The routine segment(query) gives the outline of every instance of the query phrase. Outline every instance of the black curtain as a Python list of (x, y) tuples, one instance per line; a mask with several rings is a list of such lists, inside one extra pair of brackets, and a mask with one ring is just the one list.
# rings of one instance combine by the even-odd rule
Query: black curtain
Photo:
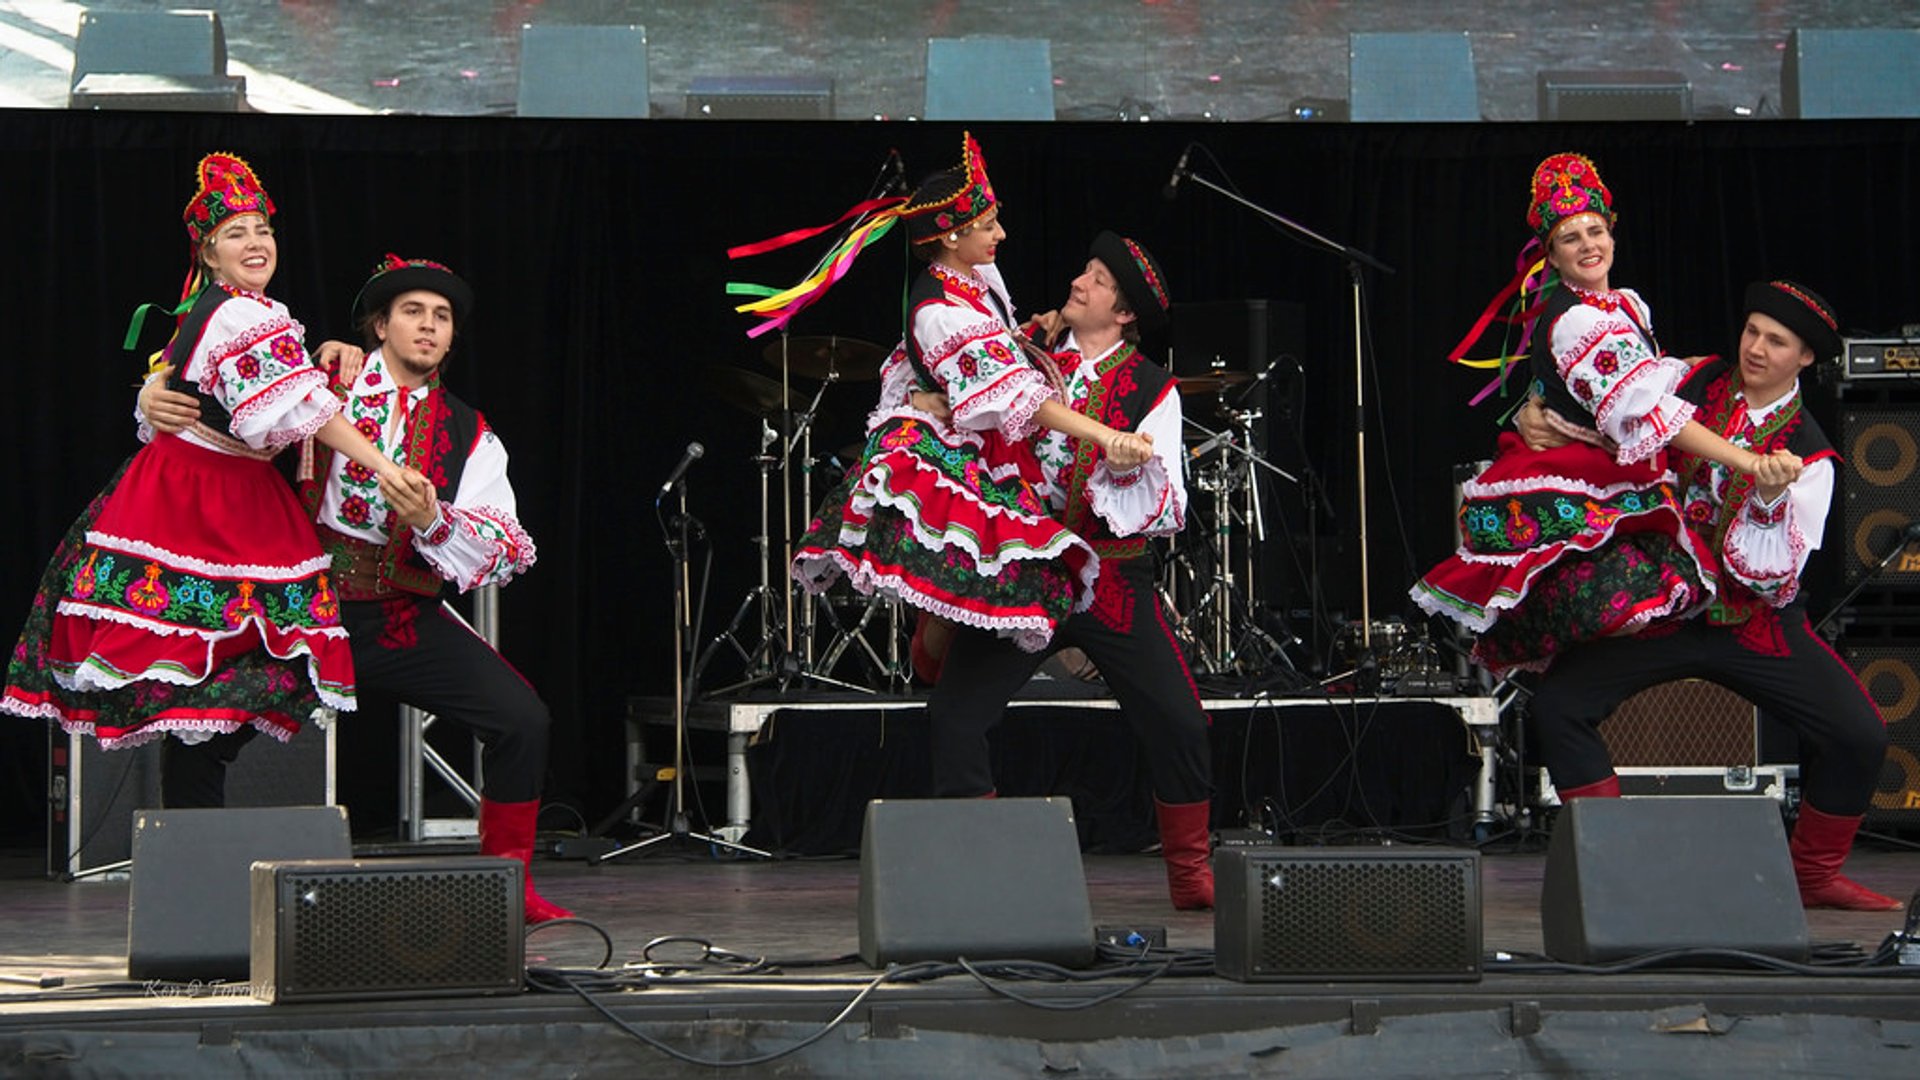
[[(708, 632), (755, 580), (757, 419), (717, 398), (707, 380), (728, 366), (774, 376), (723, 289), (731, 278), (787, 285), (818, 257), (818, 244), (729, 266), (726, 247), (832, 218), (862, 195), (895, 148), (914, 177), (957, 160), (961, 127), (952, 124), (528, 121), (500, 118), (224, 116), (0, 110), (0, 168), (12, 255), (0, 268), (14, 381), (1, 406), (0, 468), (12, 483), (0, 567), (0, 633), (12, 635), (55, 539), (134, 443), (130, 411), (142, 360), (121, 353), (118, 341), (136, 303), (175, 298), (189, 259), (179, 216), (200, 154), (229, 149), (252, 161), (278, 205), (282, 263), (272, 289), (309, 328), (309, 343), (345, 334), (348, 302), (382, 252), (444, 260), (473, 281), (480, 299), (451, 359), (450, 384), (485, 412), (511, 451), (521, 513), (540, 550), (536, 569), (503, 593), (504, 649), (553, 705), (558, 724), (550, 794), (595, 813), (620, 800), (626, 697), (669, 692), (668, 563), (651, 495), (690, 439), (708, 448), (690, 478), (691, 511), (704, 521), (713, 558)], [(1397, 272), (1366, 272), (1369, 576), (1374, 616), (1403, 613), (1405, 586), (1450, 546), (1450, 465), (1487, 455), (1495, 410), (1464, 405), (1486, 376), (1442, 364), (1441, 357), (1507, 275), (1522, 240), (1528, 171), (1545, 153), (1576, 149), (1597, 159), (1621, 213), (1616, 281), (1649, 297), (1663, 344), (1679, 354), (1730, 350), (1742, 285), (1755, 276), (1795, 276), (1828, 295), (1850, 326), (1877, 331), (1920, 319), (1914, 191), (1920, 189), (1916, 122), (1754, 123), (1414, 125), (978, 124), (1010, 236), (1000, 260), (1023, 311), (1057, 306), (1095, 231), (1109, 226), (1145, 241), (1165, 265), (1176, 300), (1271, 298), (1305, 305), (1300, 405), (1306, 456), (1325, 482), (1335, 515), (1323, 523), (1321, 587), (1346, 618), (1358, 615), (1351, 309), (1347, 268), (1191, 181), (1169, 202), (1160, 190), (1183, 145), (1197, 140), (1193, 169), (1268, 208), (1373, 255)], [(853, 336), (889, 346), (898, 336), (905, 255), (892, 243), (875, 249), (794, 332)], [(6, 724), (5, 823), (23, 830), (44, 815), (41, 730)], [(833, 386), (816, 451), (855, 441), (872, 384)], [(1279, 484), (1270, 505), (1288, 530), (1304, 527), (1298, 490)], [(347, 761), (342, 786), (393, 784), (385, 769)]]

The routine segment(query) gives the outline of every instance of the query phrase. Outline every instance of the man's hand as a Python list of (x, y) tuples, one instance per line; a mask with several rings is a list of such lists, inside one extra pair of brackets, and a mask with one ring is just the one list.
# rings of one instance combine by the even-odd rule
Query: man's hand
[(910, 403), (913, 408), (931, 415), (943, 422), (950, 422), (952, 415), (949, 400), (946, 394), (938, 391), (913, 390), (910, 394)]
[(380, 491), (401, 522), (414, 529), (428, 530), (439, 517), (436, 489), (423, 475), (412, 469), (398, 470), (397, 477), (383, 474), (379, 480)]
[(354, 384), (364, 365), (366, 352), (356, 346), (342, 342), (330, 340), (321, 344), (313, 354), (316, 365), (328, 373), (332, 387), (341, 390), (348, 389)]
[(1753, 472), (1756, 483), (1756, 493), (1763, 502), (1773, 503), (1800, 474), (1804, 467), (1803, 459), (1785, 450), (1778, 450), (1763, 456), (1756, 455), (1756, 463)]
[(174, 365), (166, 365), (158, 370), (144, 382), (138, 396), (138, 406), (141, 413), (155, 430), (167, 434), (177, 434), (200, 420), (199, 402), (193, 395), (166, 389), (166, 382), (174, 369)]
[(1153, 456), (1153, 442), (1151, 436), (1140, 433), (1115, 431), (1104, 447), (1110, 466), (1124, 470), (1133, 469), (1143, 464)]
[(1547, 410), (1542, 400), (1536, 396), (1530, 396), (1525, 404), (1515, 412), (1513, 419), (1515, 429), (1528, 449), (1537, 452), (1553, 449), (1566, 445), (1573, 440), (1552, 427), (1547, 418)]
[(1056, 309), (1030, 317), (1023, 325), (1022, 329), (1029, 339), (1045, 347), (1051, 347), (1060, 333), (1064, 325), (1060, 312)]

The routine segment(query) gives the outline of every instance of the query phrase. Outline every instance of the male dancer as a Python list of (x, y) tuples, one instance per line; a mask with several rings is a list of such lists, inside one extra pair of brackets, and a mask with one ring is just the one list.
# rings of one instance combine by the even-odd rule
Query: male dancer
[[(322, 452), (302, 472), (301, 487), (324, 549), (330, 553), (359, 685), (472, 728), (483, 743), (484, 790), (479, 817), (480, 851), (530, 864), (549, 744), (550, 714), (536, 692), (502, 656), (440, 606), (439, 595), (447, 582), (463, 591), (508, 581), (533, 565), (536, 548), (518, 521), (506, 450), (480, 413), (444, 389), (440, 376), (456, 331), (473, 309), (470, 286), (442, 264), (388, 255), (353, 302), (352, 317), (371, 352), (355, 372), (350, 348), (334, 372), (345, 415), (389, 456), (425, 474), (431, 487), (401, 488), (376, 479), (343, 457)], [(141, 413), (160, 431), (174, 431), (198, 417), (193, 398), (162, 390), (155, 379), (140, 394)], [(529, 868), (525, 881), (525, 917), (529, 925), (572, 915), (536, 893)], [(343, 350), (323, 346), (318, 355), (339, 358)]]
[[(1138, 468), (1115, 471), (1093, 447), (1055, 432), (1046, 434), (1037, 447), (1051, 511), (1090, 542), (1102, 560), (1092, 607), (1063, 622), (1050, 647), (1077, 646), (1096, 664), (1147, 751), (1171, 899), (1177, 909), (1206, 909), (1214, 904), (1208, 837), (1212, 791), (1208, 725), (1196, 685), (1158, 604), (1148, 538), (1174, 534), (1185, 524), (1186, 494), (1180, 460), (1182, 415), (1175, 379), (1136, 350), (1140, 331), (1165, 324), (1170, 301), (1160, 266), (1139, 243), (1105, 231), (1094, 240), (1084, 272), (1074, 279), (1064, 308), (1033, 320), (1050, 336), (1063, 326), (1069, 331), (1056, 358), (1071, 407), (1118, 429), (1151, 436), (1154, 456)], [(982, 796), (995, 792), (986, 739), (1010, 699), (1046, 658), (984, 632), (953, 629), (929, 705), (935, 795), (950, 797)], [(925, 674), (933, 656), (915, 657)]]
[[(1898, 910), (1902, 904), (1839, 873), (1876, 786), (1888, 741), (1884, 722), (1854, 673), (1811, 628), (1798, 587), (1808, 556), (1820, 546), (1834, 487), (1837, 454), (1803, 404), (1797, 377), (1817, 359), (1835, 358), (1842, 349), (1834, 313), (1822, 298), (1789, 280), (1751, 283), (1745, 294), (1746, 318), (1736, 359), (1697, 366), (1680, 392), (1698, 407), (1694, 418), (1738, 445), (1764, 455), (1784, 449), (1805, 463), (1791, 484), (1766, 486), (1695, 457), (1677, 455), (1673, 465), (1685, 489), (1684, 511), (1692, 527), (1709, 540), (1722, 568), (1716, 599), (1704, 613), (1684, 623), (1578, 646), (1555, 659), (1530, 701), (1542, 755), (1562, 798), (1620, 795), (1620, 787), (1598, 727), (1626, 697), (1655, 684), (1688, 677), (1712, 680), (1763, 706), (1799, 735), (1802, 798), (1789, 848), (1803, 904), (1811, 909)], [(1555, 444), (1537, 398), (1516, 419), (1522, 437), (1536, 450)]]

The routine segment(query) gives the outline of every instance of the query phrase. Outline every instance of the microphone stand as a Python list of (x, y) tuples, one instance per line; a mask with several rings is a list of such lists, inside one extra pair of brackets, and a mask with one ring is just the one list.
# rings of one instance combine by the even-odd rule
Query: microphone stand
[(1900, 555), (1912, 545), (1920, 542), (1920, 522), (1915, 522), (1907, 525), (1897, 538), (1894, 545), (1879, 562), (1855, 584), (1849, 592), (1812, 627), (1812, 632), (1817, 635), (1875, 579)]
[(667, 831), (589, 859), (591, 866), (671, 840), (693, 840), (740, 854), (771, 858), (771, 853), (718, 836), (692, 831), (685, 807), (685, 790), (688, 686), (686, 681), (687, 653), (696, 639), (691, 612), (688, 547), (691, 535), (705, 535), (704, 526), (687, 511), (688, 478), (680, 478), (678, 511), (663, 523), (664, 539), (672, 560), (673, 660), (674, 704), (673, 708), (674, 754), (670, 774), (672, 795)]
[(1364, 378), (1365, 361), (1364, 357), (1365, 323), (1363, 283), (1361, 273), (1363, 264), (1390, 275), (1395, 270), (1364, 252), (1326, 237), (1284, 216), (1267, 209), (1196, 173), (1180, 167), (1176, 173), (1282, 227), (1317, 247), (1344, 259), (1350, 281), (1354, 359), (1354, 399), (1358, 542), (1360, 562), (1360, 611), (1361, 645), (1363, 656), (1370, 657), (1372, 653), (1370, 607), (1369, 557), (1365, 442), (1366, 426)]

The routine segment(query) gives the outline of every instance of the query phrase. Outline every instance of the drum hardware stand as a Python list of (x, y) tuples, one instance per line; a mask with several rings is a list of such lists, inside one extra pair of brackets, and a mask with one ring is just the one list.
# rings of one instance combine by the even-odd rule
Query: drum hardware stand
[(688, 653), (692, 645), (693, 617), (690, 593), (688, 546), (691, 534), (704, 534), (704, 527), (687, 512), (686, 482), (683, 478), (680, 484), (678, 511), (662, 524), (665, 542), (672, 559), (674, 734), (674, 752), (669, 779), (672, 791), (667, 831), (589, 859), (590, 865), (599, 865), (620, 856), (672, 840), (683, 841), (692, 840), (740, 854), (771, 858), (771, 853), (724, 838), (692, 830), (685, 808), (687, 707), (690, 696), (686, 679)]
[[(868, 689), (814, 672), (809, 659), (804, 659), (794, 652), (792, 585), (783, 589), (785, 601), (784, 614), (774, 602), (775, 593), (771, 577), (770, 476), (789, 457), (797, 435), (784, 441), (780, 456), (769, 455), (768, 450), (782, 437), (762, 418), (760, 451), (754, 458), (759, 474), (761, 515), (759, 534), (753, 539), (759, 556), (759, 582), (741, 602), (727, 628), (709, 643), (693, 665), (689, 684), (697, 694), (701, 675), (721, 646), (728, 645), (747, 663), (746, 678), (711, 692), (710, 696), (724, 696), (775, 681), (784, 689), (797, 677), (856, 691)], [(737, 631), (749, 611), (758, 607), (761, 634), (756, 645), (750, 650), (741, 645)], [(809, 428), (826, 388), (823, 384), (798, 427)], [(783, 568), (791, 565), (792, 541), (790, 531), (783, 541)], [(788, 488), (783, 470), (783, 489)], [(790, 528), (791, 517), (784, 523)]]
[[(1214, 563), (1214, 579), (1196, 602), (1189, 622), (1211, 623), (1211, 645), (1194, 640), (1200, 655), (1196, 668), (1208, 675), (1262, 675), (1275, 658), (1299, 675), (1283, 644), (1268, 633), (1254, 614), (1251, 600), (1242, 584), (1236, 583), (1231, 529), (1237, 517), (1252, 530), (1244, 551), (1244, 575), (1239, 582), (1250, 585), (1253, 579), (1255, 545), (1265, 540), (1264, 520), (1258, 492), (1258, 467), (1298, 484), (1298, 478), (1269, 462), (1251, 448), (1253, 423), (1263, 415), (1257, 410), (1227, 410), (1230, 427), (1215, 432), (1191, 420), (1184, 421), (1209, 439), (1189, 453), (1197, 457), (1219, 447), (1221, 454), (1205, 486), (1213, 497), (1216, 542), (1207, 546)], [(1237, 453), (1245, 473), (1238, 478), (1247, 488), (1247, 506), (1239, 515), (1231, 500), (1234, 475), (1238, 470), (1231, 457)], [(1259, 646), (1263, 656), (1260, 670), (1249, 670), (1243, 663), (1240, 645), (1244, 642)]]
[(1175, 173), (1246, 208), (1312, 246), (1340, 257), (1344, 261), (1350, 282), (1352, 309), (1356, 484), (1360, 591), (1360, 619), (1363, 656), (1371, 657), (1373, 647), (1371, 637), (1369, 543), (1367, 504), (1366, 412), (1364, 383), (1365, 369), (1366, 314), (1364, 302), (1363, 265), (1391, 275), (1395, 270), (1364, 252), (1324, 236), (1288, 218), (1263, 207), (1197, 173), (1184, 168), (1185, 159)]

